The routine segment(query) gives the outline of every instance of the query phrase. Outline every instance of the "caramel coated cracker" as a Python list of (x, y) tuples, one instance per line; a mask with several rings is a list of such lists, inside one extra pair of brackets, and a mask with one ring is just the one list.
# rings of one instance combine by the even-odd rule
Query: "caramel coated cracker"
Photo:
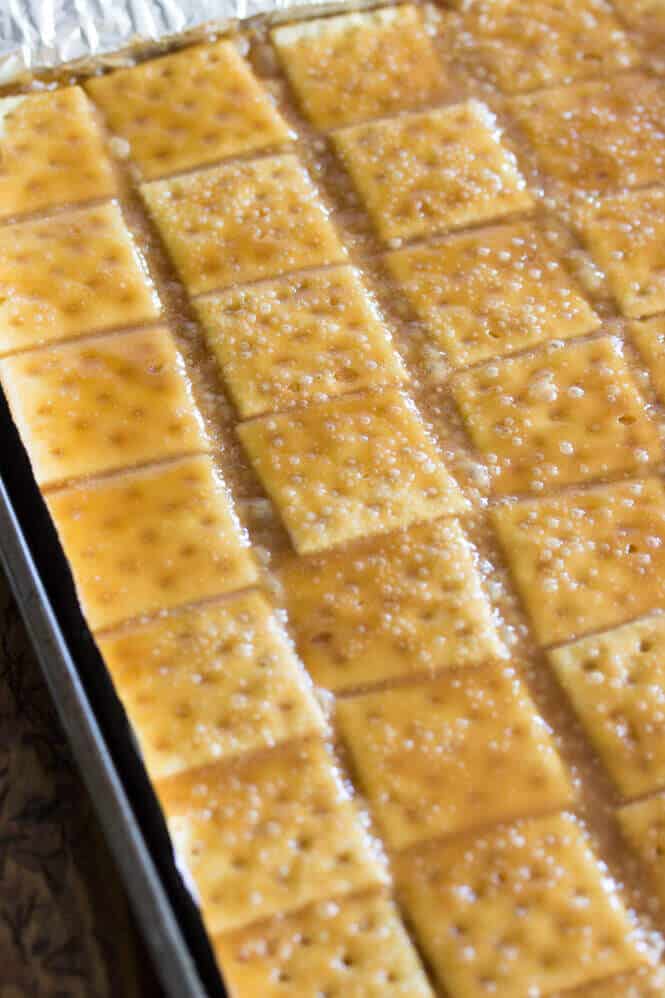
[(473, 548), (456, 522), (436, 520), (336, 551), (308, 557), (290, 556), (280, 574), (290, 621), (301, 656), (317, 684), (334, 691), (417, 672), (467, 666), (505, 658), (506, 652), (495, 627), (492, 608), (483, 590)]
[(80, 335), (152, 320), (159, 315), (159, 304), (155, 290), (126, 228), (118, 205), (112, 204), (59, 214), (53, 218), (0, 227), (0, 355)]
[(95, 199), (112, 197), (116, 187), (112, 169), (89, 102), (80, 87), (67, 87), (59, 90), (0, 98), (0, 219)]
[(550, 653), (551, 662), (587, 733), (619, 789), (626, 797), (637, 796), (665, 786), (665, 746), (662, 741), (665, 713), (665, 616), (655, 615), (562, 647)]
[(548, 490), (618, 472), (639, 472), (648, 464), (662, 459), (658, 427), (648, 416), (618, 341), (608, 338), (575, 343), (528, 355), (494, 361), (456, 377), (454, 392), (473, 442), (487, 462), (495, 491), (500, 494)]
[(644, 317), (665, 309), (665, 189), (657, 188), (648, 190), (631, 192), (604, 199), (583, 209), (578, 215), (578, 225), (582, 236), (597, 263), (607, 275), (611, 290), (623, 314), (633, 318)]
[(526, 820), (406, 854), (398, 865), (398, 880), (405, 909), (416, 930), (417, 936), (439, 979), (451, 995), (480, 998), (492, 993), (508, 998), (523, 998), (528, 994), (550, 994), (634, 968), (645, 959), (636, 944), (634, 928), (623, 905), (576, 819), (565, 814)]
[(161, 328), (98, 337), (36, 350), (0, 360), (0, 379), (29, 456), (39, 485), (44, 486), (72, 478), (129, 467), (133, 465), (207, 449), (208, 443), (193, 399), (184, 364), (167, 329)]
[(484, 104), (472, 99), (466, 103), (432, 111), (408, 114), (389, 120), (349, 127), (333, 133), (334, 143), (357, 188), (381, 238), (385, 241), (424, 236), (530, 209), (532, 201), (513, 155), (503, 144), (494, 116)]
[(284, 740), (324, 730), (323, 718), (302, 667), (266, 600), (256, 592), (161, 617), (125, 633), (99, 641), (101, 652), (138, 737), (150, 776), (159, 779), (250, 750), (272, 746)]
[(141, 189), (145, 202), (158, 227), (183, 281), (191, 293), (195, 294), (245, 282), (271, 277), (301, 268), (342, 261), (346, 254), (307, 174), (294, 156), (284, 155), (224, 165), (177, 178), (144, 184)]
[(635, 187), (665, 178), (665, 153), (663, 142), (665, 123), (665, 92), (657, 79), (641, 74), (613, 76), (610, 80), (587, 82), (538, 92), (528, 97), (518, 98), (512, 102), (512, 112), (516, 115), (535, 150), (544, 171), (566, 186), (586, 191), (604, 192), (623, 187)]
[(299, 100), (310, 120), (320, 127), (329, 128), (383, 116), (441, 98), (447, 87), (444, 74), (417, 7), (407, 4), (365, 12), (356, 12), (279, 27), (272, 32), (272, 38), (282, 63)]
[(587, 77), (602, 76), (628, 69), (639, 61), (638, 55), (608, 3), (602, 0), (506, 0), (471, 0), (463, 6), (463, 32), (461, 38), (469, 64), (478, 75), (494, 83), (507, 93), (534, 90)]
[(522, 502), (495, 508), (493, 519), (519, 590), (539, 640), (545, 644), (569, 640), (590, 631), (617, 625), (657, 607), (665, 606), (665, 497), (661, 481), (653, 478), (642, 481), (600, 486), (585, 492), (571, 492), (558, 497)]
[(242, 416), (248, 417), (285, 408), (296, 403), (406, 379), (406, 373), (388, 331), (352, 267), (340, 267), (281, 278), (272, 282), (237, 288), (198, 299), (196, 306), (202, 321), (207, 339)]
[(227, 492), (207, 457), (195, 457), (145, 470), (114, 476), (94, 483), (51, 493), (47, 501), (70, 565), (83, 611), (93, 632), (127, 619), (241, 588), (256, 581), (256, 569), (238, 525)]
[(349, 747), (359, 782), (369, 801), (388, 844), (397, 850), (437, 836), (457, 834), (474, 827), (566, 806), (572, 801), (573, 792), (550, 735), (513, 670), (495, 666), (449, 674), (414, 687), (382, 691), (339, 701), (336, 712), (342, 736)]
[(223, 40), (214, 44), (196, 46), (88, 80), (85, 88), (105, 115), (109, 129), (129, 143), (129, 155), (137, 163), (144, 178), (151, 179), (286, 142), (290, 135), (288, 127), (232, 42)]
[(261, 481), (276, 504), (299, 554), (313, 552), (347, 541), (446, 514), (453, 515), (466, 508), (466, 503), (435, 449), (415, 407), (400, 391), (389, 389), (379, 392), (349, 396), (277, 416), (265, 416), (241, 425), (237, 430)]
[(233, 764), (188, 772), (161, 785), (159, 794), (180, 859), (186, 864), (196, 885), (208, 931), (213, 935), (274, 915), (296, 910), (310, 902), (326, 900), (384, 882), (386, 876), (329, 754), (317, 740), (291, 743), (263, 754), (238, 760)]
[(599, 324), (599, 320), (533, 225), (519, 223), (483, 229), (451, 237), (433, 244), (396, 251), (386, 256), (387, 265), (421, 321), (425, 324), (428, 343), (442, 351), (455, 368), (517, 351), (546, 340), (568, 338), (590, 331)]
[(270, 921), (217, 938), (215, 950), (231, 993), (253, 998), (281, 998), (288, 993), (295, 995), (338, 994), (353, 998), (434, 998), (414, 947), (406, 933), (395, 904), (378, 894), (355, 896), (320, 902), (292, 915)]

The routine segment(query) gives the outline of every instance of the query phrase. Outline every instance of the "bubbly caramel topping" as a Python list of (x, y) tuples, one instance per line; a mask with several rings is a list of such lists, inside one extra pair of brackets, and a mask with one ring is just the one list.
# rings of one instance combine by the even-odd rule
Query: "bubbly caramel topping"
[(264, 597), (254, 593), (159, 618), (123, 634), (100, 641), (100, 648), (131, 721), (138, 734), (149, 774), (156, 780), (253, 749), (269, 747), (288, 739), (324, 730), (323, 719), (302, 668)]
[(63, 204), (111, 197), (115, 191), (113, 172), (86, 96), (79, 87), (69, 87), (60, 90), (0, 99), (0, 218), (18, 215), (56, 207)]
[(89, 80), (85, 88), (103, 112), (111, 131), (129, 143), (129, 153), (145, 178), (152, 179), (284, 142), (289, 138), (289, 129), (231, 41), (225, 40), (212, 45), (202, 45)]
[(151, 320), (159, 316), (159, 305), (156, 293), (124, 223), (119, 206), (110, 205), (63, 213), (54, 218), (0, 227), (0, 355), (78, 335)]
[(289, 556), (280, 575), (299, 652), (317, 684), (336, 691), (421, 671), (434, 672), (443, 668), (475, 665), (507, 655), (495, 627), (490, 604), (483, 590), (474, 551), (457, 522), (437, 520), (336, 551), (305, 558)]
[(530, 208), (532, 201), (512, 154), (503, 144), (494, 116), (486, 106), (475, 100), (464, 104), (437, 110), (406, 115), (393, 119), (339, 130), (332, 135), (338, 151), (348, 169), (382, 239), (387, 241), (431, 234), (468, 224), (481, 222)]
[(463, 13), (462, 30), (457, 44), (473, 71), (497, 84), (503, 91), (516, 93), (627, 69), (638, 61), (638, 54), (622, 29), (609, 4), (602, 0), (523, 0), (470, 0), (461, 6)]
[(665, 784), (665, 747), (661, 736), (665, 718), (665, 666), (663, 656), (665, 644), (665, 617), (656, 615), (618, 628), (601, 635), (586, 638), (550, 653), (553, 666), (599, 754), (623, 794), (630, 797), (656, 790)]
[(308, 994), (345, 995), (360, 998), (433, 998), (433, 994), (416, 953), (403, 927), (396, 906), (383, 897), (373, 894), (325, 901), (307, 908), (298, 913), (217, 938), (216, 950), (230, 988), (237, 994), (267, 998), (282, 998), (287, 994)]
[(238, 433), (261, 480), (274, 500), (299, 554), (316, 551), (347, 541), (442, 515), (454, 515), (465, 508), (465, 501), (442, 462), (413, 404), (399, 391), (387, 389), (381, 392), (350, 396), (286, 414), (262, 417), (239, 426)]
[(658, 429), (648, 416), (617, 341), (605, 338), (588, 342), (568, 343), (535, 354), (494, 361), (458, 376), (454, 392), (474, 442), (488, 464), (495, 491), (502, 494), (549, 490), (566, 484), (591, 480), (619, 471), (639, 473), (648, 464), (662, 459)]
[(603, 192), (624, 187), (633, 187), (665, 179), (665, 94), (658, 80), (644, 75), (632, 74), (545, 91), (513, 101), (512, 108), (534, 148), (545, 172), (566, 185), (586, 190)]
[(527, 820), (443, 844), (434, 844), (420, 853), (408, 853), (398, 866), (398, 880), (408, 915), (413, 920), (438, 979), (450, 994), (478, 997), (494, 993), (505, 998), (523, 998), (528, 994), (549, 994), (635, 967), (645, 959), (636, 945), (633, 928), (603, 864), (594, 854), (582, 827), (571, 815), (562, 815)]
[(493, 357), (514, 352), (542, 341), (576, 336), (595, 328), (599, 320), (533, 225), (522, 223), (483, 229), (426, 245), (397, 251), (386, 255), (386, 264), (418, 316), (425, 323), (428, 346), (440, 349), (454, 366), (464, 366)]
[(285, 277), (273, 282), (232, 289), (223, 293), (198, 299), (196, 306), (205, 330), (206, 337), (242, 416), (248, 417), (285, 408), (292, 404), (350, 392), (388, 382), (398, 382), (406, 379), (406, 373), (385, 326), (352, 267), (342, 267)]
[(385, 880), (385, 871), (374, 853), (329, 753), (317, 740), (291, 743), (266, 754), (240, 759), (234, 764), (186, 772), (157, 788), (176, 844), (194, 879), (209, 932), (213, 934), (239, 927), (274, 914), (296, 910), (306, 904), (341, 896)]
[(346, 255), (308, 176), (294, 156), (286, 155), (227, 165), (166, 181), (156, 181), (142, 187), (143, 197), (158, 226), (183, 280), (190, 292), (198, 293), (246, 281), (269, 277), (307, 266), (338, 262)]
[(308, 117), (319, 127), (329, 128), (378, 117), (409, 108), (440, 98), (446, 89), (444, 74), (417, 8), (409, 4), (362, 13), (354, 13), (279, 27), (272, 32), (272, 37), (289, 79)]

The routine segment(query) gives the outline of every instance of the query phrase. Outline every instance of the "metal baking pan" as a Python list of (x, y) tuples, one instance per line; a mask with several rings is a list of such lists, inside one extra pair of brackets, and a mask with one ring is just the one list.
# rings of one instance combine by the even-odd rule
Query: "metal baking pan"
[(45, 504), (39, 492), (5, 400), (0, 391), (0, 558), (15, 596), (62, 723), (128, 893), (165, 992), (173, 998), (220, 998), (226, 994), (198, 911), (177, 870), (166, 826), (122, 707), (79, 608), (70, 571)]

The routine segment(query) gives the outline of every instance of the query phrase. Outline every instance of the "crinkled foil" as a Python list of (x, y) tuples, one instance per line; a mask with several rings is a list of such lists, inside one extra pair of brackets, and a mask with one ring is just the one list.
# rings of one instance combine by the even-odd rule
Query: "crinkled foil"
[[(79, 64), (147, 43), (160, 43), (203, 26), (223, 29), (236, 21), (262, 14), (277, 14), (312, 5), (304, 0), (0, 0), (0, 83), (6, 83), (29, 72), (71, 64)], [(344, 3), (325, 6), (342, 7)]]

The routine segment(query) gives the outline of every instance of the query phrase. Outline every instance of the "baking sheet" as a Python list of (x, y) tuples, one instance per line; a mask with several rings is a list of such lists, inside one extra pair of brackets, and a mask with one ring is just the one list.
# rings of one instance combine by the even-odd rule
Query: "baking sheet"
[(145, 770), (133, 743), (126, 717), (79, 609), (70, 573), (45, 505), (39, 493), (5, 401), (0, 394), (0, 558), (21, 611), (59, 715), (124, 882), (166, 995), (178, 998), (220, 998), (225, 994), (200, 917), (177, 871), (167, 830)]

